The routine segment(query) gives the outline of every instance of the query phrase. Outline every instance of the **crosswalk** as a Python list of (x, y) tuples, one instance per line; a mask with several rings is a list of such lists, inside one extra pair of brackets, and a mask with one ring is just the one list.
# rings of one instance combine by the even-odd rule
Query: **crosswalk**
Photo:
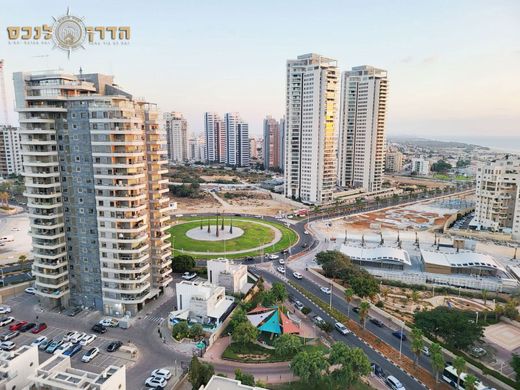
[(147, 315), (143, 318), (148, 321), (160, 324), (164, 321), (164, 318), (160, 316)]

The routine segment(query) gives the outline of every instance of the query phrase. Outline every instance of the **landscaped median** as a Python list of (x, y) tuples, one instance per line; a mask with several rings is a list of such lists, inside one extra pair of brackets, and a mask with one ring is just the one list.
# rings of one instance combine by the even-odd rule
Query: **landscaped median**
[(374, 349), (380, 352), (389, 360), (401, 368), (424, 384), (429, 388), (443, 389), (447, 390), (451, 388), (445, 383), (436, 383), (435, 379), (430, 373), (420, 366), (415, 366), (410, 358), (404, 355), (398, 358), (400, 352), (384, 342), (371, 332), (363, 328), (357, 323), (335, 308), (330, 308), (329, 303), (324, 301), (323, 299), (305, 290), (291, 281), (287, 281), (293, 288), (309, 298), (324, 311), (337, 320), (343, 323), (358, 337), (370, 345)]

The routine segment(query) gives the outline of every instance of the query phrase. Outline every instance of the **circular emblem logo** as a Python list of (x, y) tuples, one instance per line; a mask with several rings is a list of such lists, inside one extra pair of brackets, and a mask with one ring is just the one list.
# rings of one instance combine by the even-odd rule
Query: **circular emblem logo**
[(81, 47), (86, 37), (86, 27), (81, 19), (71, 15), (65, 15), (56, 20), (53, 26), (52, 33), (52, 39), (56, 46), (64, 50), (69, 52), (78, 48)]

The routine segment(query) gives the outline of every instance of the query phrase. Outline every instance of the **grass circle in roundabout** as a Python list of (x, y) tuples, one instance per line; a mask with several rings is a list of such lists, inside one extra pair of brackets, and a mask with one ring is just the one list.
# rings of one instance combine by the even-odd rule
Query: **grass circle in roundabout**
[[(170, 230), (172, 243), (174, 247), (175, 255), (184, 254), (190, 255), (197, 259), (205, 259), (223, 257), (232, 258), (242, 258), (250, 256), (256, 256), (262, 253), (270, 253), (282, 251), (295, 244), (298, 240), (298, 235), (291, 229), (280, 223), (255, 218), (241, 217), (233, 217), (233, 227), (237, 227), (243, 230), (243, 234), (238, 237), (226, 240), (215, 241), (190, 239), (186, 233), (195, 228), (200, 228), (202, 219), (202, 229), (207, 232), (208, 224), (208, 217), (194, 217), (180, 219)], [(211, 234), (215, 234), (216, 217), (210, 217)], [(225, 217), (225, 231), (229, 231), (230, 219)], [(221, 227), (221, 221), (219, 217), (219, 230)]]

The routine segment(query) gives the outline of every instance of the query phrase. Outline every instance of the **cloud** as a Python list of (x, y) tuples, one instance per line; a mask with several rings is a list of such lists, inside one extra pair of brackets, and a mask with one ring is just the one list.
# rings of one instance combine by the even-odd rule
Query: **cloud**
[(422, 63), (426, 65), (432, 64), (438, 61), (438, 57), (436, 56), (430, 56), (423, 59)]

